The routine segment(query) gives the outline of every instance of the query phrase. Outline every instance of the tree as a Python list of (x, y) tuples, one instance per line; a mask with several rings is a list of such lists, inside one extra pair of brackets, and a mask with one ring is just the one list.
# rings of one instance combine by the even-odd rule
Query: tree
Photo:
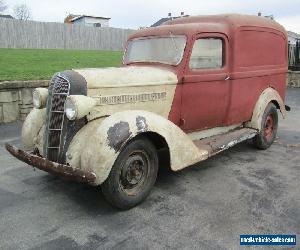
[(7, 6), (4, 0), (0, 0), (0, 13), (6, 10), (7, 8)]
[(14, 14), (17, 19), (22, 20), (27, 20), (31, 18), (31, 11), (29, 7), (25, 4), (17, 4), (19, 5), (15, 5), (14, 10)]

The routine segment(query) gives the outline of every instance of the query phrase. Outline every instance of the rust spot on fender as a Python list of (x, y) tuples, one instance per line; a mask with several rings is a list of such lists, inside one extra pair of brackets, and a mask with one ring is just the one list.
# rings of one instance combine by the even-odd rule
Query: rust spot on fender
[(139, 133), (140, 132), (144, 132), (148, 130), (148, 125), (146, 121), (146, 118), (142, 116), (137, 116), (136, 119), (136, 125)]
[(118, 123), (114, 124), (114, 126), (110, 127), (107, 133), (108, 146), (114, 149), (116, 152), (119, 151), (124, 142), (125, 142), (129, 139), (132, 134), (130, 131), (128, 122), (121, 121)]

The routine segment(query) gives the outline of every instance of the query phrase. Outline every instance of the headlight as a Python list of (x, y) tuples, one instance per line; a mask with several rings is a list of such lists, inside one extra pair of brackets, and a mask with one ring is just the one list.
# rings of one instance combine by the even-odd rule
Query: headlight
[(67, 97), (65, 105), (65, 112), (68, 119), (71, 120), (79, 119), (87, 115), (93, 109), (96, 104), (96, 101), (92, 98), (86, 96), (80, 95), (71, 95)]
[(34, 108), (38, 109), (42, 109), (46, 107), (46, 105), (48, 94), (48, 89), (44, 88), (36, 88), (33, 92), (33, 104)]
[(75, 120), (77, 112), (76, 106), (74, 102), (73, 102), (71, 98), (67, 98), (66, 100), (65, 107), (65, 111), (66, 115), (69, 120)]

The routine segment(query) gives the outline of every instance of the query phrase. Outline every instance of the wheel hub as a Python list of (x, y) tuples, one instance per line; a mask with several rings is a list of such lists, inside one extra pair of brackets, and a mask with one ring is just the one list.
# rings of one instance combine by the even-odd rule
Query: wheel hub
[(139, 182), (143, 174), (143, 167), (144, 163), (140, 160), (134, 160), (128, 167), (127, 173), (126, 174), (126, 178), (129, 184), (135, 185), (136, 184)]
[(273, 115), (269, 114), (271, 115), (268, 115), (265, 122), (264, 131), (264, 135), (267, 140), (270, 140), (272, 138), (274, 129), (274, 120)]
[(130, 156), (129, 157), (125, 163), (122, 169), (120, 179), (120, 183), (124, 190), (125, 189), (133, 189), (137, 187), (143, 183), (148, 170), (148, 167), (147, 160), (143, 154), (144, 153), (137, 153), (139, 154), (134, 154)]

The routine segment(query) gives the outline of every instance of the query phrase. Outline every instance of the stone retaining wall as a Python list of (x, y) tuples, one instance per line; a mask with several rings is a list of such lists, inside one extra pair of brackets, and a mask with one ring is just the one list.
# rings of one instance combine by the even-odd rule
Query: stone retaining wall
[(289, 71), (288, 73), (287, 84), (288, 86), (295, 87), (300, 87), (300, 71)]
[(35, 88), (40, 87), (49, 87), (49, 80), (40, 80), (38, 81), (16, 81), (0, 82), (0, 123), (4, 123), (11, 122), (19, 120), (24, 120), (27, 115), (33, 107), (32, 98), (32, 93)]

